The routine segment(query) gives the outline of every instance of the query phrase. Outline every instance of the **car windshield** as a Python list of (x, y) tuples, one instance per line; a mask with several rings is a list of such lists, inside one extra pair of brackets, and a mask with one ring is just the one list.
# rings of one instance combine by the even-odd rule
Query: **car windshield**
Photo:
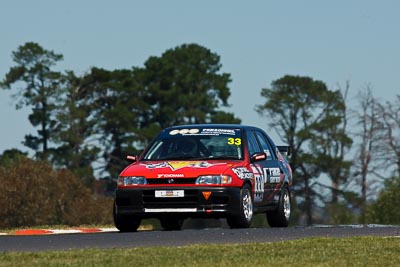
[(240, 129), (232, 129), (220, 128), (216, 129), (212, 128), (188, 128), (186, 129), (172, 129), (161, 134), (151, 145), (144, 155), (142, 160), (185, 160), (189, 159), (193, 160), (210, 159), (228, 159), (239, 160), (243, 158), (242, 141)]

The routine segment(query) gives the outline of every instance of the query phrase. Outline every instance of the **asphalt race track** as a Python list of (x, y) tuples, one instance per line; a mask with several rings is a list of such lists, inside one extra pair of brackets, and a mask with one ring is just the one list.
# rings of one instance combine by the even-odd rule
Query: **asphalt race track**
[(273, 242), (312, 237), (339, 237), (362, 236), (395, 236), (400, 237), (400, 226), (370, 226), (352, 226), (330, 227), (323, 226), (317, 227), (263, 228), (237, 229), (230, 229), (214, 228), (199, 230), (165, 231), (143, 231), (131, 233), (122, 233), (116, 232), (85, 234), (36, 235), (28, 236), (0, 236), (0, 252), (11, 251), (39, 251), (60, 250), (94, 248), (128, 248), (150, 246), (182, 246), (194, 244), (218, 244), (235, 243), (258, 242)]

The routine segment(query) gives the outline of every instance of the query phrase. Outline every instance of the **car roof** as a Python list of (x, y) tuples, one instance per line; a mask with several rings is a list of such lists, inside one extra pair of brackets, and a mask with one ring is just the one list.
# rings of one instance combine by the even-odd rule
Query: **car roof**
[(166, 130), (175, 129), (194, 128), (198, 128), (196, 127), (203, 128), (218, 128), (237, 129), (257, 129), (261, 130), (260, 128), (252, 126), (237, 124), (188, 124), (186, 125), (181, 125), (173, 126), (166, 128)]

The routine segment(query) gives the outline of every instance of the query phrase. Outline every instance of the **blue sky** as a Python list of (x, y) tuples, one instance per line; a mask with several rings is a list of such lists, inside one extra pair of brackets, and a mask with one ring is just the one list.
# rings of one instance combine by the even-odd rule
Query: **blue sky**
[[(298, 1), (226, 1), (150, 0), (146, 1), (56, 0), (2, 0), (0, 4), (0, 78), (4, 76), (13, 64), (10, 53), (29, 40), (35, 42), (46, 48), (64, 55), (64, 60), (56, 67), (60, 70), (73, 70), (81, 74), (93, 66), (109, 69), (126, 68), (141, 66), (149, 56), (159, 56), (166, 50), (185, 43), (198, 43), (221, 55), (222, 71), (230, 73), (233, 80), (231, 84), (230, 110), (242, 119), (242, 123), (258, 126), (267, 130), (268, 119), (260, 117), (253, 108), (264, 101), (260, 97), (261, 88), (270, 86), (271, 82), (286, 74), (307, 76), (324, 81), (331, 90), (350, 81), (350, 104), (355, 105), (357, 92), (370, 84), (375, 95), (384, 101), (392, 99), (396, 94), (400, 94), (399, 76), (400, 64), (400, 1), (341, 0), (331, 1), (310, 0)], [(35, 131), (30, 125), (27, 118), (29, 109), (16, 110), (9, 92), (0, 89), (0, 120), (1, 126), (0, 151), (16, 147), (23, 150), (28, 150), (21, 145), (24, 135)]]

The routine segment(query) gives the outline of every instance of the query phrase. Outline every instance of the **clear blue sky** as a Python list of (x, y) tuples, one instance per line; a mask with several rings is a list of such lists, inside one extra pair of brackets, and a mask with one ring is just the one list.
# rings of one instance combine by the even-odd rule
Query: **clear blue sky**
[[(61, 70), (73, 70), (81, 74), (93, 66), (109, 69), (140, 67), (149, 56), (159, 56), (167, 49), (186, 43), (197, 43), (210, 49), (221, 56), (222, 71), (231, 73), (232, 77), (230, 102), (232, 111), (246, 124), (255, 125), (267, 129), (267, 119), (259, 117), (253, 108), (264, 100), (259, 97), (261, 88), (270, 86), (271, 82), (287, 74), (309, 76), (323, 81), (332, 89), (349, 79), (351, 87), (351, 95), (353, 103), (357, 92), (369, 84), (374, 88), (374, 95), (384, 100), (389, 100), (400, 93), (400, 1), (341, 0), (329, 1), (313, 0), (265, 1), (204, 0), (200, 1), (178, 0), (138, 1), (66, 0), (1, 0), (0, 5), (0, 76), (2, 79), (13, 63), (10, 54), (27, 41), (37, 42), (45, 48), (64, 54), (64, 61), (57, 66)], [(24, 135), (34, 131), (27, 118), (29, 109), (16, 110), (9, 93), (1, 89), (0, 94), (0, 151), (16, 147), (26, 151), (27, 149), (21, 145)]]

